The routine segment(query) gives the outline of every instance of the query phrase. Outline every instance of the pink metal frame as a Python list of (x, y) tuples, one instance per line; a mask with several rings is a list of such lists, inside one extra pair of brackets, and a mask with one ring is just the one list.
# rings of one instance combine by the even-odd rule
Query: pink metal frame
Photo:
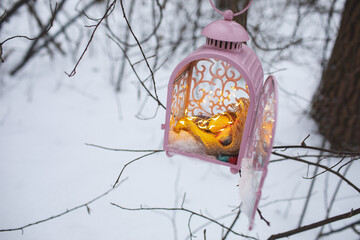
[[(170, 157), (174, 153), (197, 158), (230, 167), (232, 172), (235, 173), (241, 169), (241, 159), (243, 158), (246, 144), (250, 134), (250, 129), (253, 124), (252, 121), (257, 101), (258, 101), (263, 79), (263, 71), (260, 62), (254, 52), (250, 48), (245, 45), (243, 45), (241, 49), (229, 50), (220, 49), (214, 46), (204, 45), (187, 57), (177, 65), (172, 74), (169, 81), (167, 97), (167, 110), (164, 130), (165, 128), (164, 141), (164, 149)], [(212, 58), (224, 61), (228, 63), (238, 71), (242, 76), (247, 84), (250, 98), (250, 103), (242, 138), (237, 164), (235, 165), (204, 156), (168, 148), (169, 135), (172, 99), (173, 91), (173, 85), (178, 73), (187, 65), (193, 61), (201, 59), (208, 59)]]
[[(242, 43), (249, 39), (248, 35), (245, 29), (231, 20), (233, 16), (237, 16), (246, 11), (253, 0), (250, 0), (248, 6), (240, 12), (234, 14), (229, 10), (222, 12), (215, 8), (211, 0), (209, 0), (214, 9), (219, 12), (224, 16), (225, 20), (219, 20), (212, 23), (205, 27), (202, 34), (207, 37), (207, 43), (198, 49), (178, 64), (171, 75), (168, 86), (166, 115), (165, 124), (161, 125), (164, 130), (164, 149), (169, 157), (174, 153), (199, 159), (230, 167), (232, 173), (238, 173), (241, 169), (241, 160), (244, 158), (251, 159), (252, 163), (252, 167), (257, 177), (254, 183), (256, 194), (250, 218), (250, 230), (253, 226), (255, 214), (260, 200), (262, 187), (266, 176), (274, 138), (277, 113), (277, 87), (275, 78), (270, 75), (263, 86), (263, 72), (260, 61), (255, 54), (248, 46)], [(185, 113), (175, 112), (181, 109), (189, 109), (185, 105), (189, 104), (188, 99), (181, 103), (177, 103), (173, 103), (173, 98), (174, 82), (180, 78), (178, 74), (184, 71), (187, 67), (192, 68), (194, 63), (201, 60), (206, 61), (213, 59), (224, 62), (239, 72), (242, 79), (244, 79), (247, 87), (245, 92), (249, 95), (249, 105), (239, 151), (237, 163), (235, 164), (224, 162), (206, 155), (201, 155), (170, 148), (168, 148), (170, 127), (174, 123), (174, 119), (171, 119), (174, 114), (184, 115)], [(184, 97), (188, 97), (190, 93), (183, 89), (177, 89), (178, 93)], [(195, 103), (202, 112), (207, 112), (200, 104)], [(215, 97), (204, 92), (203, 96)], [(209, 110), (208, 115), (214, 114), (216, 112)], [(189, 72), (187, 77), (187, 78), (193, 73)], [(178, 104), (177, 108), (171, 105)], [(191, 116), (197, 116), (193, 112)]]
[(257, 188), (256, 193), (256, 199), (254, 203), (249, 229), (251, 230), (254, 223), (254, 219), (261, 196), (262, 192), (262, 188), (267, 174), (269, 161), (272, 149), (275, 132), (276, 119), (277, 119), (278, 106), (277, 101), (278, 101), (277, 86), (276, 80), (273, 76), (269, 76), (266, 81), (262, 90), (257, 108), (257, 112), (252, 130), (250, 136), (250, 140), (247, 144), (244, 157), (252, 159), (254, 168), (258, 175), (258, 179), (253, 185)]
[(250, 0), (247, 6), (239, 12), (234, 14), (232, 14), (231, 19), (226, 19), (227, 18), (226, 14), (227, 15), (229, 10), (225, 11), (226, 12), (221, 12), (221, 11), (217, 9), (212, 1), (213, 0), (209, 0), (210, 3), (214, 10), (218, 12), (219, 13), (224, 16), (225, 19), (227, 20), (231, 20), (232, 18), (232, 17), (241, 15), (242, 14), (249, 8), (252, 3), (253, 0)]

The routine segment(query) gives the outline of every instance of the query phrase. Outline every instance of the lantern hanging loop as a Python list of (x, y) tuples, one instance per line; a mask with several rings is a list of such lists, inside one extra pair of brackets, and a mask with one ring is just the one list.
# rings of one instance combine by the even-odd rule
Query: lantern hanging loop
[(235, 13), (234, 14), (231, 10), (227, 10), (223, 12), (218, 9), (217, 9), (212, 0), (209, 0), (210, 3), (213, 8), (213, 9), (219, 13), (224, 16), (225, 20), (230, 20), (228, 21), (232, 20), (233, 17), (238, 16), (242, 14), (249, 8), (252, 3), (253, 0), (249, 0), (249, 2), (247, 6), (239, 12)]

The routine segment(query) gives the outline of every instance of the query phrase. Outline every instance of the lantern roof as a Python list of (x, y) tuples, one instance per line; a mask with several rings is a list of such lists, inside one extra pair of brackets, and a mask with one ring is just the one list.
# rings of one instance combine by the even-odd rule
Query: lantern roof
[(228, 20), (224, 19), (226, 20), (218, 20), (211, 23), (206, 26), (203, 30), (201, 34), (206, 37), (209, 38), (222, 41), (233, 42), (245, 42), (249, 40), (250, 39), (248, 34), (244, 27), (241, 26), (241, 25), (234, 21)]

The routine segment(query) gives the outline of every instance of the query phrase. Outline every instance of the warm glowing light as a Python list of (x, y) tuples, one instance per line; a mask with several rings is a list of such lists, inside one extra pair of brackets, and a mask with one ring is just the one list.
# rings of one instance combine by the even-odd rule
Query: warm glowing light
[(180, 121), (179, 119), (179, 124), (182, 126), (177, 126), (178, 128), (180, 127), (181, 128), (185, 126), (187, 120), (189, 120), (192, 122), (196, 123), (197, 127), (203, 130), (212, 132), (213, 133), (217, 133), (221, 131), (223, 131), (229, 126), (234, 123), (235, 119), (235, 115), (233, 116), (226, 112), (222, 112), (224, 113), (217, 114), (212, 117), (204, 119), (197, 117), (193, 117), (189, 116), (183, 117)]
[(269, 103), (267, 104), (266, 105), (264, 109), (265, 111), (269, 111), (270, 110), (270, 106)]

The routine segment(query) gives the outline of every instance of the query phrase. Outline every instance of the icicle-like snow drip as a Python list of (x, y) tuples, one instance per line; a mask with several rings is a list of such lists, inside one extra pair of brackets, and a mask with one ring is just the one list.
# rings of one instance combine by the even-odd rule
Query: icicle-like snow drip
[(242, 201), (242, 212), (249, 217), (249, 229), (252, 229), (254, 213), (255, 209), (255, 204), (257, 200), (258, 194), (262, 194), (258, 192), (260, 184), (262, 172), (260, 171), (256, 171), (253, 166), (253, 160), (250, 158), (243, 158), (242, 161), (241, 174), (239, 186), (240, 197)]
[(267, 172), (269, 161), (271, 154), (275, 132), (276, 119), (277, 113), (277, 89), (276, 80), (273, 76), (269, 76), (263, 86), (256, 112), (253, 128), (242, 159), (241, 166), (241, 171), (242, 175), (240, 179), (239, 189), (243, 207), (242, 210), (249, 218), (249, 230), (253, 229), (254, 220), (259, 202), (261, 197), (263, 187)]

